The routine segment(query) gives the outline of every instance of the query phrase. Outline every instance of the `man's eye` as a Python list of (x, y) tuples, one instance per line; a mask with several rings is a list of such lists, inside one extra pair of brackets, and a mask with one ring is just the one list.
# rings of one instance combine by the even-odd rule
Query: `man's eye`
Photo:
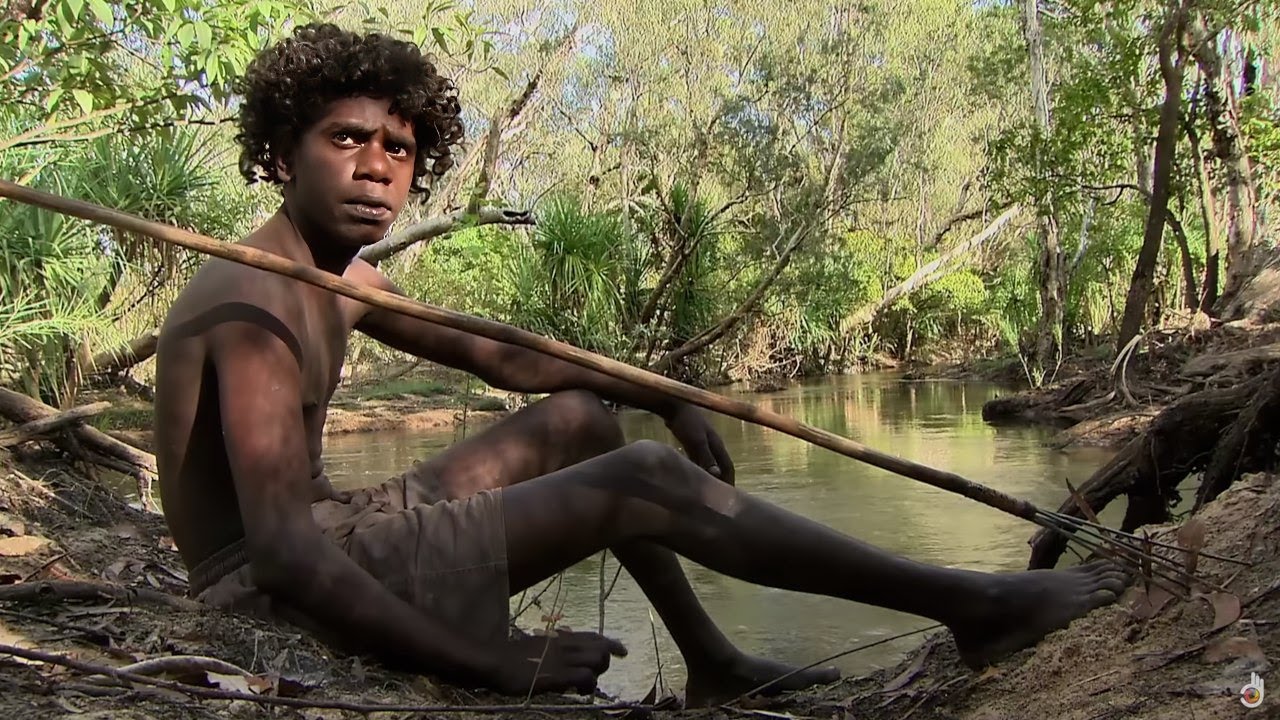
[(408, 149), (406, 146), (393, 143), (387, 146), (387, 151), (391, 154), (397, 157), (404, 157), (408, 155)]
[(355, 142), (354, 138), (349, 133), (343, 132), (334, 133), (333, 139), (339, 144), (345, 145), (354, 144)]

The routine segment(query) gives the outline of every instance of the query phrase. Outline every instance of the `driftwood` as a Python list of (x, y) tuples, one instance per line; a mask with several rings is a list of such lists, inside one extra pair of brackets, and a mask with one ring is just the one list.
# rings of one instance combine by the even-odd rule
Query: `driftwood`
[[(1121, 526), (1121, 531), (1130, 532), (1145, 524), (1163, 522), (1169, 519), (1168, 511), (1176, 496), (1176, 486), (1189, 474), (1205, 467), (1222, 432), (1232, 424), (1262, 387), (1264, 379), (1258, 378), (1231, 388), (1206, 390), (1183, 397), (1156, 416), (1148, 430), (1131, 442), (1079, 487), (1079, 493), (1096, 514), (1122, 494), (1129, 495), (1129, 505)], [(1067, 540), (1061, 535), (1041, 530), (1031, 540), (1030, 569), (1053, 567), (1065, 549)], [(1080, 518), (1084, 514), (1073, 498), (1068, 498), (1059, 509), (1060, 513)]]
[(0, 433), (0, 448), (5, 448), (13, 446), (31, 439), (40, 437), (65, 428), (73, 424), (78, 423), (89, 417), (96, 415), (109, 408), (111, 403), (103, 401), (73, 408), (28, 422), (11, 431), (4, 433)]
[(1244, 473), (1261, 470), (1275, 461), (1277, 443), (1280, 439), (1280, 370), (1275, 370), (1266, 379), (1263, 385), (1218, 442), (1205, 470), (1195, 505), (1197, 509), (1215, 498)]
[[(81, 424), (72, 428), (70, 432), (72, 439), (55, 441), (67, 452), (130, 474), (137, 480), (140, 499), (146, 507), (151, 507), (151, 491), (157, 471), (156, 456), (133, 447), (93, 427)], [(20, 393), (0, 388), (0, 415), (15, 423), (24, 424), (49, 419), (59, 414), (56, 409)]]
[(20, 602), (33, 603), (53, 600), (62, 601), (113, 601), (135, 604), (145, 603), (165, 606), (181, 610), (200, 611), (203, 606), (193, 600), (152, 589), (86, 581), (37, 581), (0, 586), (0, 602)]

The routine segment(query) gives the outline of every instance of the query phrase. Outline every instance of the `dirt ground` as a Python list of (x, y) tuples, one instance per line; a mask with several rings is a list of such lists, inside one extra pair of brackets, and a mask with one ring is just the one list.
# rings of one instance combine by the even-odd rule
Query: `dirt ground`
[[(1225, 597), (1169, 601), (1150, 619), (1138, 619), (1134, 590), (1119, 604), (1099, 610), (982, 674), (960, 665), (948, 634), (936, 633), (896, 668), (812, 692), (700, 711), (658, 710), (652, 716), (679, 718), (834, 718), (838, 720), (1060, 718), (1067, 720), (1280, 717), (1274, 706), (1247, 711), (1238, 694), (1253, 672), (1272, 677), (1270, 662), (1280, 653), (1280, 482), (1270, 475), (1250, 475), (1197, 515), (1206, 528), (1204, 552), (1252, 562), (1247, 569), (1201, 556), (1200, 575), (1220, 587)], [(316, 702), (389, 703), (405, 706), (512, 704), (521, 700), (469, 693), (416, 676), (386, 671), (372, 661), (336, 654), (293, 629), (209, 610), (171, 607), (148, 598), (3, 600), (5, 592), (41, 581), (93, 580), (180, 599), (186, 590), (186, 577), (161, 517), (125, 507), (108, 490), (63, 463), (9, 457), (0, 472), (0, 643), (117, 667), (167, 655), (217, 658), (246, 671), (244, 678), (187, 669), (163, 675), (172, 680)], [(175, 691), (105, 685), (82, 673), (0, 655), (0, 715), (16, 718), (68, 717), (87, 718), (339, 718), (480, 717), (475, 713), (358, 712), (338, 709), (268, 707), (248, 700), (197, 700)], [(595, 709), (566, 712), (517, 707), (483, 716), (616, 717)], [(534, 697), (534, 703), (585, 703), (585, 697)], [(1173, 542), (1174, 527), (1154, 529), (1155, 538)], [(1239, 601), (1240, 616), (1236, 618), (1231, 597)]]

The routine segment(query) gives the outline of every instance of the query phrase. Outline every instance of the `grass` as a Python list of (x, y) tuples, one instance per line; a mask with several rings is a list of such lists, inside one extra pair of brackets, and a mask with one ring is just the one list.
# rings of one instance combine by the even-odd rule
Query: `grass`
[(153, 408), (149, 405), (139, 404), (137, 405), (120, 405), (114, 406), (89, 419), (86, 423), (102, 431), (137, 430), (151, 430), (153, 425)]
[(426, 398), (452, 394), (457, 390), (436, 380), (416, 379), (395, 379), (389, 382), (356, 389), (351, 393), (355, 398), (361, 400), (373, 400), (393, 398), (404, 396), (416, 396)]

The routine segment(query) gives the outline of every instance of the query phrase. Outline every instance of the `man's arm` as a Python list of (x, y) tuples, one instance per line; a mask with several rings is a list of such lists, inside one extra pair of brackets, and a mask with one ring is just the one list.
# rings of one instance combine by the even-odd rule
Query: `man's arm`
[(311, 517), (310, 472), (302, 413), (301, 370), (286, 340), (256, 323), (227, 323), (212, 333), (212, 358), (217, 372), (223, 436), (239, 503), (254, 582), (275, 599), (292, 606), (325, 627), (340, 629), (355, 648), (419, 672), (427, 672), (456, 683), (492, 685), (499, 663), (499, 649), (478, 647), (444, 624), (422, 614), (389, 591), (323, 536)]
[[(424, 359), (469, 372), (493, 387), (511, 392), (538, 394), (575, 389), (588, 390), (609, 401), (649, 411), (667, 418), (685, 404), (660, 392), (586, 368), (528, 348), (494, 340), (380, 308), (372, 308), (356, 325), (356, 329), (382, 343)], [(399, 294), (405, 294), (382, 274), (362, 261), (357, 261), (349, 272), (355, 281)]]

